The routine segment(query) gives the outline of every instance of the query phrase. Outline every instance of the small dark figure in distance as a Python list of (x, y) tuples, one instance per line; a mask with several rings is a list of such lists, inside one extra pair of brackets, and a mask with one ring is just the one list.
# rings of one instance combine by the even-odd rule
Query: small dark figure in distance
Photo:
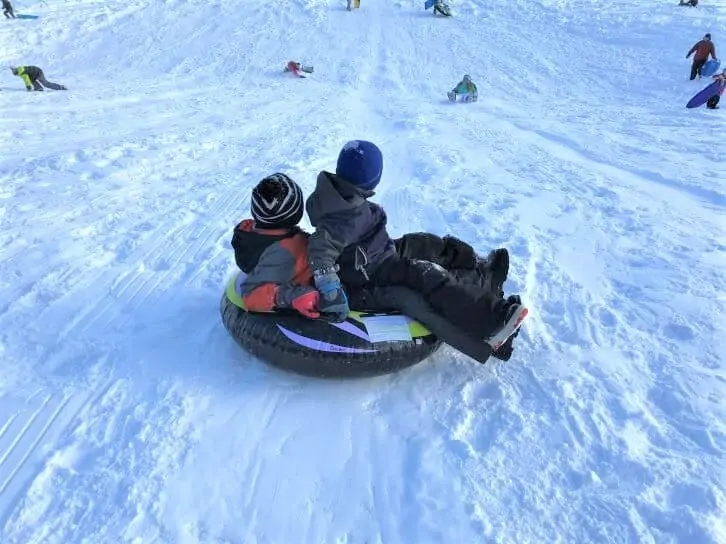
[(304, 65), (299, 62), (290, 60), (282, 71), (286, 72), (290, 72), (297, 76), (303, 77), (305, 76), (301, 76), (301, 72), (311, 74), (314, 72), (314, 67)]
[(14, 10), (9, 0), (2, 0), (2, 4), (3, 12), (6, 18), (8, 19), (12, 18), (16, 18), (15, 13), (14, 15)]
[(699, 0), (689, 0), (683, 1), (685, 0), (680, 0), (679, 6), (697, 7), (698, 3)]
[(12, 73), (22, 79), (26, 87), (27, 91), (44, 91), (43, 87), (54, 90), (67, 90), (66, 86), (50, 82), (45, 78), (43, 70), (36, 66), (20, 66), (11, 68)]
[(451, 13), (449, 5), (440, 0), (435, 0), (433, 8), (433, 14), (435, 15), (438, 13), (446, 17), (450, 17)]
[(726, 91), (726, 68), (722, 73), (714, 75), (713, 78), (716, 81), (720, 82), (719, 90), (718, 93), (711, 97), (706, 103), (707, 109), (718, 109), (719, 107), (720, 96)]
[(478, 91), (476, 86), (469, 75), (464, 75), (462, 80), (451, 90), (446, 94), (451, 102), (456, 102), (458, 97), (461, 96), (464, 102), (476, 102), (478, 99)]
[(715, 47), (711, 39), (711, 33), (705, 34), (703, 39), (696, 43), (689, 51), (686, 56), (687, 60), (694, 53), (694, 57), (691, 69), (690, 80), (694, 80), (697, 76), (701, 78), (701, 70), (707, 61), (710, 55), (716, 61), (716, 52)]

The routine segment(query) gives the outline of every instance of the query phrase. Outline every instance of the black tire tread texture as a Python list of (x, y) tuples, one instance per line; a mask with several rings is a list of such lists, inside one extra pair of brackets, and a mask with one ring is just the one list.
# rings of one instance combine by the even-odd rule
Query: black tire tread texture
[(245, 311), (232, 303), (224, 294), (219, 305), (223, 323), (229, 333), (241, 347), (271, 366), (306, 376), (325, 378), (361, 378), (387, 374), (399, 371), (419, 363), (438, 350), (442, 342), (433, 335), (424, 338), (422, 342), (392, 342), (375, 344), (379, 352), (373, 353), (351, 354), (309, 350), (293, 344), (284, 345), (279, 341), (281, 333), (276, 328), (274, 318)]

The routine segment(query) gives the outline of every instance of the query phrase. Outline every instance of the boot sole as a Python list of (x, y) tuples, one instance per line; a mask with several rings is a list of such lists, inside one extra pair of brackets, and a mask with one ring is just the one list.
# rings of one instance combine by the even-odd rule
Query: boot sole
[(505, 342), (519, 330), (528, 315), (528, 308), (524, 306), (520, 306), (514, 313), (509, 320), (499, 332), (491, 338), (486, 341), (491, 347), (493, 352), (497, 351)]

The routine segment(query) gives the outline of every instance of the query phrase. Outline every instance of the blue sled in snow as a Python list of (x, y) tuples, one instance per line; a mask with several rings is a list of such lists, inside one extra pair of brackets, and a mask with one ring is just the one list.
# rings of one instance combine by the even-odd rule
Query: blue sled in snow
[(714, 75), (718, 70), (721, 64), (719, 60), (712, 59), (707, 62), (704, 65), (701, 69), (700, 74), (703, 77), (708, 77)]

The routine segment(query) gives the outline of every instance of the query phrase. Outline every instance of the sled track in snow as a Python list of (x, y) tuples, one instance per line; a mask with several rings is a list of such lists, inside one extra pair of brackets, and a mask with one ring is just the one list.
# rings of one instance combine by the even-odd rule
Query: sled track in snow
[(9, 395), (0, 398), (0, 414), (4, 415), (0, 423), (0, 528), (5, 526), (18, 501), (28, 493), (34, 481), (45, 468), (45, 464), (52, 455), (55, 444), (79, 410), (90, 400), (91, 396), (80, 392), (66, 392), (40, 389), (26, 398)]

